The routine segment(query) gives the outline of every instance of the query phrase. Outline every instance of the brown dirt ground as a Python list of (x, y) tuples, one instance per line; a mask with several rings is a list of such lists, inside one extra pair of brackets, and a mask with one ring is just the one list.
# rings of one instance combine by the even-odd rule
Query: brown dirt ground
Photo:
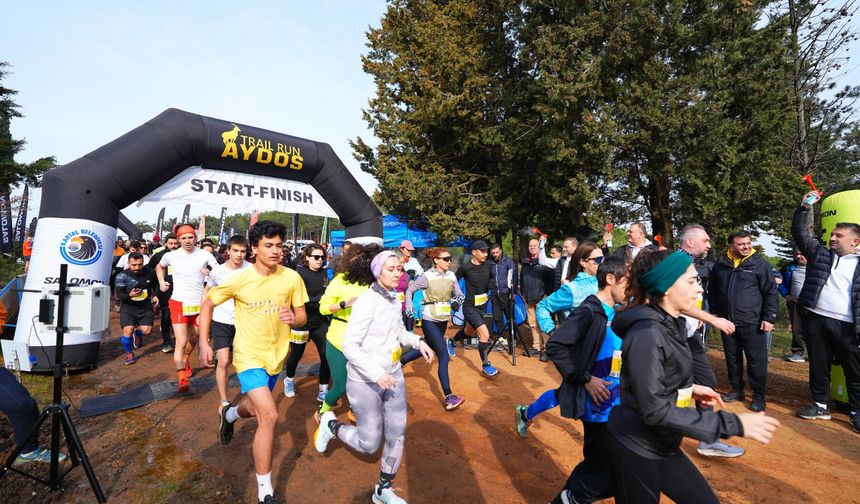
[[(442, 395), (433, 365), (417, 361), (406, 369), (409, 409), (405, 459), (395, 482), (398, 493), (412, 503), (546, 503), (554, 497), (574, 465), (581, 461), (582, 429), (580, 423), (563, 418), (555, 411), (543, 414), (531, 427), (528, 439), (518, 439), (514, 429), (514, 404), (528, 403), (545, 390), (556, 387), (559, 377), (552, 364), (519, 357), (514, 368), (506, 354), (494, 353), (492, 360), (502, 373), (491, 381), (480, 376), (476, 350), (460, 350), (449, 367), (454, 391), (468, 399), (458, 411), (446, 412), (441, 405)], [(81, 419), (73, 406), (72, 415), (108, 501), (128, 503), (195, 502), (220, 503), (257, 502), (250, 447), (256, 424), (254, 420), (239, 421), (232, 443), (224, 448), (217, 441), (217, 391), (153, 403), (137, 409)], [(839, 502), (860, 504), (860, 437), (849, 429), (846, 414), (835, 414), (833, 422), (803, 421), (791, 413), (807, 401), (806, 366), (775, 360), (770, 364), (768, 411), (783, 424), (769, 447), (742, 438), (730, 441), (749, 450), (745, 456), (730, 460), (705, 459), (695, 452), (695, 441), (685, 440), (683, 447), (725, 503)], [(366, 503), (378, 473), (378, 457), (358, 456), (334, 440), (324, 456), (313, 449), (316, 378), (297, 378), (297, 397), (284, 398), (280, 382), (275, 389), (280, 418), (275, 445), (273, 476), (277, 493), (291, 502)], [(171, 357), (160, 353), (160, 337), (155, 330), (138, 353), (139, 363), (124, 367), (117, 339), (103, 343), (97, 370), (76, 374), (65, 382), (68, 395), (77, 406), (84, 398), (175, 378)], [(13, 472), (5, 476), (0, 487), (0, 502), (82, 503), (95, 501), (82, 468), (74, 468), (59, 491), (52, 492)], [(0, 416), (0, 455), (11, 450), (9, 422)], [(712, 350), (712, 361), (720, 383), (726, 383), (722, 353)], [(304, 362), (319, 360), (312, 344), (306, 353)], [(729, 411), (746, 412), (743, 405), (731, 404)], [(343, 404), (335, 412), (345, 415)], [(198, 376), (213, 372), (201, 369)], [(111, 318), (115, 335), (117, 321)]]

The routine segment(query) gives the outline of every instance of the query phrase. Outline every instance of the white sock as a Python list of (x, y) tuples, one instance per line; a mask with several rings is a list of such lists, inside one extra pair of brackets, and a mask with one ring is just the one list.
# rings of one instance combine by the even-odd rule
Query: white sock
[(294, 380), (295, 379), (287, 376), (285, 376), (284, 381), (285, 382), (293, 382)]
[(328, 385), (326, 384), (320, 384), (319, 387), (319, 391), (322, 392), (327, 392), (328, 390)]
[(231, 406), (227, 411), (225, 415), (226, 419), (229, 423), (233, 423), (240, 418), (238, 414), (237, 407), (238, 406)]
[(816, 402), (816, 405), (821, 408), (826, 409), (827, 409), (827, 405), (826, 403), (822, 403)]
[(258, 487), (258, 499), (261, 503), (267, 495), (274, 495), (274, 492), (271, 480), (271, 472), (264, 475), (255, 474), (256, 476)]

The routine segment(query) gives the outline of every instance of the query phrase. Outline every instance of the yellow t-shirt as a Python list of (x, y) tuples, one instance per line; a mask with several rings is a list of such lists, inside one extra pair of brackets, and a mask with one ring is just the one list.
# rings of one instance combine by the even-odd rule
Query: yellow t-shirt
[(329, 306), (344, 301), (359, 297), (369, 289), (370, 285), (363, 285), (347, 282), (342, 273), (335, 276), (329, 284), (319, 302), (320, 308), (319, 310), (322, 315), (332, 315), (332, 319), (326, 336), (328, 341), (336, 348), (342, 351), (342, 342), (347, 323), (352, 311), (351, 307), (333, 312), (329, 311)]
[(209, 289), (208, 298), (217, 305), (233, 298), (235, 307), (235, 323), (236, 331), (233, 350), (233, 365), (238, 372), (256, 368), (264, 368), (271, 376), (280, 373), (288, 351), (291, 331), (290, 326), (279, 321), (279, 310), (283, 307), (293, 307), (302, 306), (309, 300), (303, 280), (294, 270), (279, 265), (277, 271), (271, 275), (263, 276), (258, 273), (255, 267), (249, 267), (229, 277), (221, 284)]

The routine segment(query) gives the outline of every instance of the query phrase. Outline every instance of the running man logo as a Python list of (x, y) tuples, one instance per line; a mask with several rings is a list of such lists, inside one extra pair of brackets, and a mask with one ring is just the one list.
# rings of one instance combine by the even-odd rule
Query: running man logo
[(82, 229), (68, 233), (63, 238), (60, 244), (60, 251), (63, 258), (71, 264), (83, 266), (93, 264), (101, 257), (103, 250), (101, 238), (94, 232), (86, 229)]
[(225, 147), (220, 157), (225, 158), (241, 159), (245, 161), (253, 161), (259, 164), (273, 164), (277, 167), (295, 170), (302, 170), (304, 161), (300, 148), (279, 143), (273, 144), (272, 140), (238, 134), (242, 131), (237, 125), (231, 123), (234, 128), (224, 131), (221, 135)]

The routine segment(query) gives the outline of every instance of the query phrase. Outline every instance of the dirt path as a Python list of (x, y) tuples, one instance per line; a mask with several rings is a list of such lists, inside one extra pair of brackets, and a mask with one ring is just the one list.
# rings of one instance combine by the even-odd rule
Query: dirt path
[[(582, 430), (580, 423), (562, 418), (556, 411), (544, 414), (534, 423), (526, 440), (515, 436), (513, 414), (515, 403), (528, 403), (544, 391), (557, 386), (558, 376), (552, 364), (519, 357), (516, 368), (499, 352), (491, 358), (502, 374), (491, 380), (480, 377), (477, 350), (458, 350), (450, 369), (453, 390), (468, 400), (457, 412), (445, 412), (434, 366), (417, 361), (406, 368), (409, 408), (405, 459), (394, 485), (410, 503), (545, 503), (552, 499), (581, 455)], [(255, 502), (256, 493), (250, 447), (255, 428), (254, 420), (239, 421), (232, 443), (224, 448), (217, 442), (217, 392), (212, 391), (159, 402), (138, 409), (81, 419), (73, 407), (72, 414), (109, 502), (135, 503), (188, 502), (224, 503)], [(684, 448), (725, 503), (782, 503), (787, 502), (860, 503), (860, 436), (850, 431), (845, 414), (835, 414), (832, 422), (798, 420), (791, 412), (807, 402), (806, 365), (775, 361), (770, 364), (768, 411), (784, 424), (771, 445), (766, 447), (740, 438), (730, 441), (749, 450), (746, 456), (731, 460), (706, 459), (695, 453), (695, 441), (685, 441)], [(316, 453), (311, 444), (317, 383), (314, 377), (297, 378), (297, 397), (284, 398), (281, 383), (275, 389), (281, 420), (277, 429), (273, 476), (276, 490), (290, 502), (366, 503), (378, 472), (378, 457), (359, 457), (334, 440), (325, 456)], [(175, 378), (171, 357), (160, 352), (160, 335), (148, 337), (135, 365), (123, 366), (119, 342), (104, 342), (98, 370), (74, 376), (66, 382), (68, 394), (78, 406), (84, 398)], [(64, 488), (54, 494), (16, 474), (8, 474), (0, 486), (0, 502), (43, 502), (82, 503), (94, 501), (83, 471), (78, 467), (67, 476)], [(720, 383), (725, 383), (723, 354), (714, 351), (711, 357)], [(0, 425), (3, 454), (11, 448), (9, 423), (2, 419)], [(303, 362), (319, 359), (311, 345)], [(731, 404), (730, 411), (745, 412), (744, 405)], [(334, 411), (344, 415), (343, 405)]]

